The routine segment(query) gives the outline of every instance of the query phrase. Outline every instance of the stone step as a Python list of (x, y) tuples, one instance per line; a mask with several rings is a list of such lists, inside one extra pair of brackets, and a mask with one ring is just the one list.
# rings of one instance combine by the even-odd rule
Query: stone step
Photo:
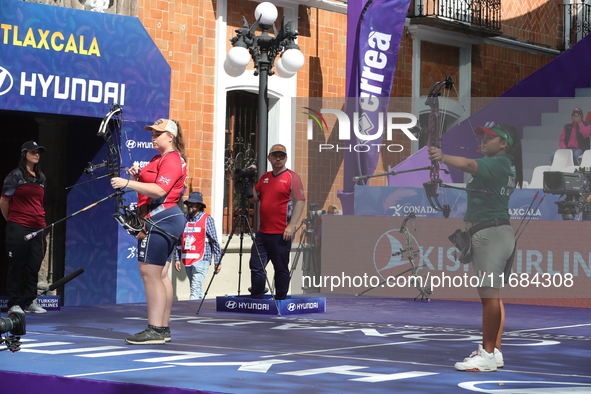
[(554, 127), (560, 133), (563, 126), (571, 121), (571, 117), (572, 109), (567, 113), (543, 113), (541, 116), (541, 125), (548, 127)]
[(575, 97), (591, 97), (591, 88), (576, 88), (575, 91)]
[(559, 100), (558, 113), (567, 115), (565, 123), (569, 120), (573, 109), (578, 107), (583, 110), (584, 115), (586, 115), (588, 111), (591, 111), (591, 97), (576, 97), (574, 98), (567, 98)]
[(525, 126), (523, 129), (523, 140), (538, 139), (551, 140), (558, 141), (562, 128), (562, 126), (546, 125), (541, 126)]

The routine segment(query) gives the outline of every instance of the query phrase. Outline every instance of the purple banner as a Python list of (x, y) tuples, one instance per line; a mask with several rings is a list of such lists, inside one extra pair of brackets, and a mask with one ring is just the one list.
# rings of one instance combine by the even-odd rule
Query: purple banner
[[(352, 121), (353, 130), (351, 144), (356, 146), (382, 143), (390, 95), (394, 77), (402, 33), (410, 0), (370, 0), (360, 2), (365, 5), (358, 15), (349, 14), (349, 36), (354, 28), (356, 40), (354, 44), (356, 50), (351, 59), (352, 63), (349, 68), (347, 86), (347, 96), (356, 98), (354, 108), (348, 108), (349, 117)], [(369, 149), (355, 149), (352, 156), (355, 163), (354, 174), (345, 174), (345, 191), (352, 191), (353, 185), (352, 176), (370, 175), (374, 173), (379, 157), (379, 150)], [(352, 23), (357, 17), (357, 24)], [(359, 11), (353, 8), (352, 13)]]

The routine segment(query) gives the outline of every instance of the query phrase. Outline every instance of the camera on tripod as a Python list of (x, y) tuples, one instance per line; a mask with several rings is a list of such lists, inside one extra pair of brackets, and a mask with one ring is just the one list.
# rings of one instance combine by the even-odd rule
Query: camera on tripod
[(565, 200), (556, 202), (558, 206), (558, 214), (562, 215), (563, 220), (574, 220), (575, 216), (580, 212), (591, 213), (591, 205), (586, 200), (585, 195), (591, 193), (590, 180), (591, 174), (586, 168), (572, 173), (549, 171), (543, 173), (543, 192), (558, 195), (565, 195)]
[(308, 225), (313, 225), (315, 219), (327, 213), (326, 212), (325, 210), (318, 210), (319, 204), (317, 203), (310, 203), (308, 206), (308, 211), (306, 219), (303, 220), (304, 223)]
[(0, 335), (9, 332), (13, 335), (5, 338), (0, 338), (0, 344), (5, 343), (7, 347), (7, 350), (14, 352), (20, 350), (20, 336), (26, 334), (26, 324), (25, 317), (24, 313), (14, 312), (9, 312), (8, 317), (6, 318), (0, 318)]
[(249, 199), (254, 196), (254, 184), (256, 176), (256, 166), (251, 166), (244, 169), (236, 168), (234, 172), (234, 186), (236, 191), (240, 193), (244, 192), (244, 195)]

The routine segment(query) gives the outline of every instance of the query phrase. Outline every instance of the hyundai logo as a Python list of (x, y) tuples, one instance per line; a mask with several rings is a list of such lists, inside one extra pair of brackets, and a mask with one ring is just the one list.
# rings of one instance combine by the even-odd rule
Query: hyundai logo
[(9, 71), (2, 67), (0, 67), (0, 96), (5, 94), (8, 93), (11, 89), (14, 83), (13, 78)]
[(226, 308), (230, 309), (234, 309), (237, 308), (237, 302), (235, 301), (227, 301), (225, 304)]
[(288, 311), (294, 311), (296, 309), (296, 305), (295, 303), (292, 303), (288, 304), (288, 308), (287, 306)]
[(127, 140), (126, 143), (126, 147), (130, 149), (132, 149), (136, 147), (136, 141), (134, 140)]

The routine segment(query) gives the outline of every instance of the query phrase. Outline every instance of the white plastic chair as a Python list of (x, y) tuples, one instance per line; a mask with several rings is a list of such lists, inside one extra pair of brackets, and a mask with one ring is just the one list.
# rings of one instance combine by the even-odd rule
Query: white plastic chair
[(532, 180), (528, 183), (528, 188), (533, 189), (543, 189), (543, 173), (550, 170), (551, 167), (547, 165), (541, 165), (543, 166), (539, 166), (535, 167), (532, 176)]
[(591, 167), (591, 150), (585, 150), (582, 156), (581, 167)]
[(573, 154), (572, 150), (568, 149), (558, 149), (555, 154), (554, 158), (550, 167), (550, 171), (557, 171), (566, 172), (567, 167), (574, 166), (573, 158)]

